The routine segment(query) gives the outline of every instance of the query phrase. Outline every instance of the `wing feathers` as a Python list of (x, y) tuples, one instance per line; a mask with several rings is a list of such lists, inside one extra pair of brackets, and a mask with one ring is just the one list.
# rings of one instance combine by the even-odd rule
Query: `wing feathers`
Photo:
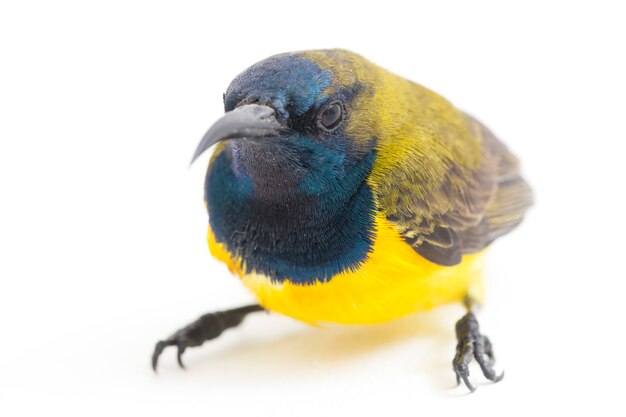
[(526, 211), (532, 203), (532, 193), (529, 186), (520, 175), (518, 160), (486, 127), (476, 120), (466, 116), (474, 137), (480, 138), (479, 144), (483, 158), (481, 166), (476, 170), (463, 169), (458, 165), (450, 164), (438, 192), (425, 196), (410, 169), (422, 169), (419, 159), (391, 170), (380, 190), (395, 190), (396, 198), (390, 201), (389, 195), (380, 192), (377, 196), (388, 219), (396, 226), (407, 242), (421, 255), (434, 263), (451, 266), (459, 263), (463, 254), (478, 252), (499, 237), (513, 230), (522, 220)]

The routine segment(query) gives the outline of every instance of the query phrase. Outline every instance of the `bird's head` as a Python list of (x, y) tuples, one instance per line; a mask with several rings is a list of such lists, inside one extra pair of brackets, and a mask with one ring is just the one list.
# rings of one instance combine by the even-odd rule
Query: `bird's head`
[(250, 179), (254, 186), (263, 189), (263, 195), (270, 197), (278, 193), (291, 193), (296, 189), (310, 195), (320, 194), (334, 187), (357, 170), (363, 170), (363, 161), (376, 147), (376, 120), (386, 115), (370, 103), (374, 93), (373, 86), (382, 70), (360, 56), (344, 50), (322, 50), (276, 55), (251, 66), (234, 79), (224, 94), (225, 115), (210, 128), (198, 146), (193, 159), (218, 142), (227, 141), (231, 154), (233, 170), (237, 175)]

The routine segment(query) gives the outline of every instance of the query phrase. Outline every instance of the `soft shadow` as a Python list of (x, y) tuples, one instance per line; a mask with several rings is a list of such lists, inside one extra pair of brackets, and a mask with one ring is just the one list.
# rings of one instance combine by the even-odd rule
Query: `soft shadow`
[[(207, 376), (212, 380), (216, 377), (238, 378), (243, 373), (247, 378), (269, 376), (288, 377), (333, 370), (384, 349), (390, 349), (405, 343), (415, 344), (415, 356), (412, 351), (407, 365), (408, 371), (431, 375), (434, 385), (441, 389), (449, 389), (451, 385), (451, 361), (455, 346), (454, 324), (462, 309), (451, 306), (413, 315), (385, 324), (366, 326), (343, 326), (327, 325), (317, 328), (290, 323), (281, 318), (283, 326), (278, 329), (272, 328), (271, 316), (250, 318), (242, 328), (231, 331), (223, 336), (224, 340), (217, 340), (206, 344), (201, 348), (187, 351), (185, 359), (189, 371), (199, 378)], [(172, 357), (168, 355), (162, 362), (170, 362)], [(163, 368), (170, 368), (174, 366), (171, 362)], [(398, 358), (403, 362), (407, 358)]]

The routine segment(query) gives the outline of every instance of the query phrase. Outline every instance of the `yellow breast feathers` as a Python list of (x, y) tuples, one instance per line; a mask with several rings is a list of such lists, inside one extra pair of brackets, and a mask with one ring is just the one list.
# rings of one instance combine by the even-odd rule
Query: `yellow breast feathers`
[(282, 283), (273, 283), (269, 277), (256, 273), (244, 273), (240, 260), (233, 259), (223, 244), (216, 242), (210, 229), (208, 235), (209, 247), (213, 256), (225, 263), (257, 297), (260, 304), (267, 309), (309, 323), (330, 322), (348, 324), (370, 324), (388, 321), (417, 311), (460, 300), (468, 293), (480, 301), (483, 295), (482, 277), (483, 263), (483, 253), (464, 255), (462, 262), (452, 267), (440, 266), (424, 259), (408, 245), (384, 216), (378, 215), (375, 221), (376, 238), (372, 249), (365, 261), (358, 269), (337, 274), (327, 283), (318, 282), (312, 285), (294, 284), (287, 280)]

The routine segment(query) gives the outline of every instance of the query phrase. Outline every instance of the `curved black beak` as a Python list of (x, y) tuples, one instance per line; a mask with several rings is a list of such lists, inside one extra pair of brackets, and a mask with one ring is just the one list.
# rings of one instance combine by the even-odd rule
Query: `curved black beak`
[(213, 145), (223, 140), (247, 138), (251, 139), (258, 138), (266, 138), (275, 137), (287, 130), (283, 125), (276, 120), (274, 109), (268, 106), (256, 104), (249, 104), (238, 107), (233, 110), (228, 112), (212, 126), (206, 133), (200, 142), (193, 156), (191, 164), (205, 151)]

